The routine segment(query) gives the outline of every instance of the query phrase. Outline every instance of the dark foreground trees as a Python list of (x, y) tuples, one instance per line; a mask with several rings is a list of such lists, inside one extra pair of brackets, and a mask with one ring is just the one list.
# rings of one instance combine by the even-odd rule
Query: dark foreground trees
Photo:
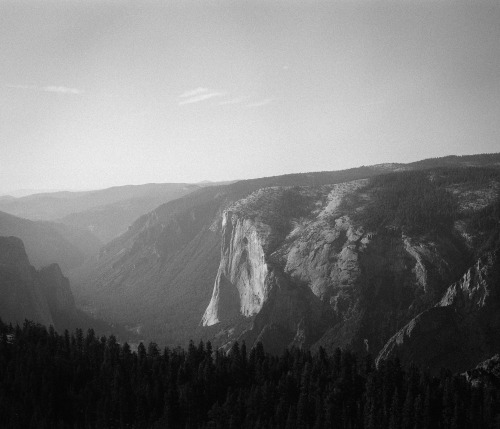
[(321, 350), (316, 354), (296, 349), (285, 351), (280, 357), (265, 354), (261, 344), (249, 351), (242, 345), (235, 344), (228, 354), (213, 349), (210, 344), (190, 344), (188, 349), (160, 350), (156, 344), (140, 345), (135, 353), (127, 344), (118, 344), (114, 336), (97, 338), (93, 331), (58, 334), (32, 322), (13, 328), (0, 322), (0, 428), (306, 428), (401, 428), (408, 429), (441, 428), (500, 428), (500, 391), (497, 386), (473, 386), (462, 377), (444, 371), (437, 377), (432, 377), (414, 367), (402, 368), (397, 361), (384, 362), (377, 370), (369, 357), (359, 358), (350, 353), (337, 350), (331, 357)]

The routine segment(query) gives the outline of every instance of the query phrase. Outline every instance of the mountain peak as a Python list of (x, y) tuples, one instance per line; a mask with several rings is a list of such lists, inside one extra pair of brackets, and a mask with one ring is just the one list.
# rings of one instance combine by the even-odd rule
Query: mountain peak
[(15, 267), (19, 272), (20, 275), (24, 278), (29, 276), (30, 263), (22, 240), (17, 237), (11, 236), (7, 237), (0, 237), (0, 267), (9, 268)]

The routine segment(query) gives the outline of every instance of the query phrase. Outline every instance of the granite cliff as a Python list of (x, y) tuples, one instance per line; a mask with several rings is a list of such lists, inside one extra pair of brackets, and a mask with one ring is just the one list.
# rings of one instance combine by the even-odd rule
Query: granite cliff
[(315, 187), (278, 187), (261, 189), (229, 206), (223, 213), (221, 257), (212, 296), (201, 322), (206, 327), (221, 326), (215, 337), (222, 341), (243, 340), (252, 343), (259, 340), (270, 350), (292, 345), (314, 347), (321, 345), (327, 348), (346, 347), (362, 351), (377, 352), (397, 328), (410, 319), (442, 293), (446, 284), (460, 275), (461, 265), (467, 259), (462, 256), (463, 244), (446, 230), (432, 236), (406, 231), (394, 225), (385, 225), (381, 228), (374, 228), (361, 220), (359, 214), (367, 210), (375, 198), (376, 188), (370, 188), (368, 180), (361, 179), (345, 183)]
[[(285, 347), (294, 346), (331, 349), (341, 347), (380, 355), (378, 359), (395, 356), (436, 369), (443, 365), (458, 370), (467, 369), (494, 353), (500, 346), (496, 339), (499, 326), (494, 291), (498, 282), (496, 253), (488, 252), (498, 231), (499, 174), (497, 170), (463, 169), (434, 169), (423, 171), (406, 171), (342, 183), (317, 187), (276, 187), (261, 189), (227, 207), (222, 216), (220, 262), (210, 302), (200, 322), (211, 331), (217, 344), (228, 346), (237, 339), (251, 345), (261, 340), (267, 349), (278, 352)], [(464, 273), (464, 267), (472, 265), (476, 255), (481, 255), (474, 267)]]

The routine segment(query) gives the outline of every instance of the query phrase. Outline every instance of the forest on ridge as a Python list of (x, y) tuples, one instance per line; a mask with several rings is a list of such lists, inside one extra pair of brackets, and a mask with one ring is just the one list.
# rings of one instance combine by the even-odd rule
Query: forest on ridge
[(114, 336), (98, 337), (91, 328), (85, 335), (79, 328), (71, 335), (67, 330), (61, 335), (52, 329), (26, 320), (22, 327), (0, 323), (0, 428), (267, 428), (357, 428), (430, 429), (500, 428), (500, 386), (490, 383), (471, 383), (462, 375), (455, 375), (444, 369), (438, 374), (432, 375), (414, 366), (403, 368), (397, 360), (382, 362), (377, 369), (370, 356), (360, 356), (338, 349), (330, 356), (321, 348), (317, 354), (294, 348), (277, 357), (266, 353), (260, 343), (249, 351), (244, 344), (235, 343), (228, 353), (213, 349), (210, 343), (190, 344), (187, 349), (159, 349), (156, 343), (140, 344), (135, 352), (127, 343), (119, 344)]

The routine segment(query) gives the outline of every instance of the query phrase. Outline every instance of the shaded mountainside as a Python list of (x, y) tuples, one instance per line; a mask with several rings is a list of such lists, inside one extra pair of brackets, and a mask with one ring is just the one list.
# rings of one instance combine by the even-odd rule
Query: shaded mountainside
[(68, 278), (64, 277), (60, 268), (57, 264), (52, 264), (37, 271), (30, 263), (22, 241), (16, 237), (0, 237), (0, 286), (2, 299), (0, 305), (0, 317), (6, 322), (22, 324), (25, 319), (32, 320), (47, 325), (52, 325), (59, 329), (72, 328), (75, 323), (68, 323), (71, 318), (75, 319), (77, 311)]
[(404, 363), (414, 362), (434, 370), (444, 366), (458, 372), (468, 369), (487, 357), (500, 352), (500, 253), (499, 250), (488, 253), (477, 261), (463, 276), (460, 280), (449, 287), (439, 302), (413, 319), (390, 339), (378, 356), (377, 361), (397, 357)]
[[(421, 173), (414, 165), (391, 164), (334, 172), (311, 173), (263, 178), (204, 188), (161, 206), (140, 218), (123, 234), (104, 247), (99, 256), (80, 268), (72, 279), (77, 301), (96, 314), (126, 325), (146, 338), (169, 344), (184, 344), (191, 338), (204, 338), (229, 347), (235, 339), (245, 340), (248, 345), (261, 340), (269, 350), (277, 352), (290, 345), (317, 348), (320, 344), (331, 350), (338, 346), (377, 354), (394, 333), (419, 314), (436, 304), (450, 284), (458, 280), (487, 244), (490, 229), (498, 226), (488, 217), (498, 196), (498, 155), (444, 159), (442, 165), (452, 164), (461, 168), (443, 168), (437, 159), (430, 162), (438, 167)], [(398, 172), (376, 179), (369, 179), (391, 171)]]
[(22, 240), (16, 237), (0, 237), (0, 318), (3, 322), (22, 325), (25, 319), (41, 323), (47, 326), (51, 325), (61, 332), (66, 330), (94, 328), (98, 333), (109, 333), (114, 330), (119, 336), (123, 338), (124, 330), (118, 326), (112, 326), (107, 323), (89, 316), (76, 307), (69, 281), (63, 274), (58, 264), (52, 264), (37, 270), (31, 265)]
[(468, 370), (463, 374), (470, 383), (474, 386), (482, 386), (480, 385), (492, 386), (496, 388), (500, 388), (500, 354), (497, 354), (492, 357), (482, 362), (473, 369)]
[(128, 227), (138, 218), (159, 206), (167, 202), (181, 197), (200, 188), (199, 186), (187, 184), (160, 184), (158, 185), (144, 185), (149, 187), (140, 192), (135, 192), (131, 198), (128, 193), (120, 197), (124, 197), (118, 201), (104, 204), (80, 211), (75, 211), (57, 220), (60, 222), (67, 225), (83, 228), (91, 232), (99, 238), (103, 243), (107, 243), (121, 234), (127, 231)]
[(23, 243), (18, 237), (0, 237), (0, 316), (5, 322), (22, 323), (25, 318), (39, 322), (48, 325), (54, 324), (50, 309), (39, 282), (38, 275), (34, 267), (31, 266), (25, 251)]
[(89, 232), (98, 238), (102, 243), (106, 243), (125, 231), (140, 216), (169, 201), (181, 197), (201, 187), (182, 183), (176, 184), (160, 184), (129, 185), (93, 191), (79, 192), (60, 192), (37, 194), (19, 198), (0, 199), (0, 210), (13, 215), (37, 221), (42, 220), (56, 221), (60, 224), (66, 225), (66, 229), (77, 229)]
[(36, 267), (57, 263), (67, 272), (79, 266), (91, 255), (97, 253), (101, 243), (96, 237), (86, 230), (53, 222), (39, 221), (33, 221), (16, 217), (6, 213), (0, 212), (0, 236), (15, 236), (20, 238), (24, 243), (26, 250), (31, 262)]

